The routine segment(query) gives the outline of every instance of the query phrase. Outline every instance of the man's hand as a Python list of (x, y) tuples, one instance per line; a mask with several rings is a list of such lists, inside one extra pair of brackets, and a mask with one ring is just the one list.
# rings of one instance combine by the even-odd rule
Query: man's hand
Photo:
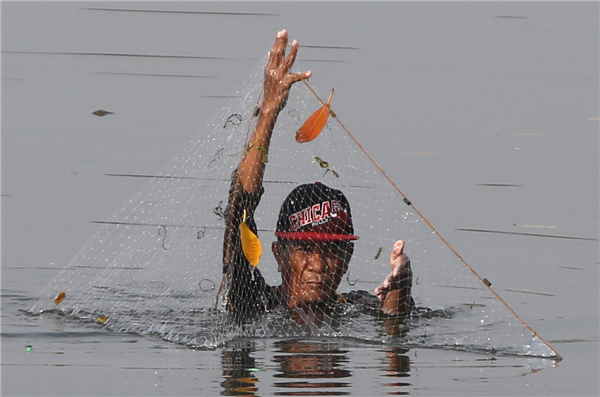
[(291, 86), (295, 83), (312, 76), (312, 72), (294, 73), (290, 72), (298, 52), (298, 42), (294, 40), (292, 47), (286, 58), (285, 53), (288, 37), (286, 30), (280, 30), (277, 35), (274, 45), (270, 51), (265, 69), (264, 88), (264, 95), (255, 129), (250, 139), (246, 142), (247, 146), (246, 153), (242, 159), (238, 168), (238, 179), (245, 191), (253, 193), (260, 191), (267, 161), (271, 138), (279, 112), (284, 108)]
[(412, 283), (412, 272), (410, 264), (410, 260), (407, 255), (403, 253), (405, 244), (403, 240), (398, 240), (394, 245), (390, 257), (391, 273), (385, 279), (381, 285), (376, 288), (374, 292), (383, 303), (383, 311), (389, 314), (407, 314), (407, 303), (410, 298)]
[(264, 99), (262, 111), (271, 110), (279, 111), (284, 107), (292, 85), (297, 82), (311, 77), (312, 72), (308, 71), (301, 73), (291, 73), (290, 71), (294, 63), (298, 50), (298, 42), (294, 40), (289, 54), (285, 57), (285, 51), (288, 40), (288, 35), (286, 30), (282, 30), (277, 33), (275, 42), (269, 54), (269, 58), (265, 69), (264, 92)]

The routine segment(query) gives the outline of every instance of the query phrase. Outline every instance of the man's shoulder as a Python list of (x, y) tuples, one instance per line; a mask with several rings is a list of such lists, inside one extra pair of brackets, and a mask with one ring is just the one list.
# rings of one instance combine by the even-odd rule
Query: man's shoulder
[(381, 306), (381, 302), (378, 297), (371, 293), (367, 291), (361, 290), (346, 292), (341, 294), (344, 300), (350, 303), (359, 304), (373, 308), (377, 308)]

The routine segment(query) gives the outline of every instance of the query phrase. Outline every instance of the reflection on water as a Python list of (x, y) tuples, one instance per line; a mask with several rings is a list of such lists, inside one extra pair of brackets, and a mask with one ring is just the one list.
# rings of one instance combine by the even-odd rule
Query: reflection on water
[[(347, 356), (348, 350), (342, 348), (336, 344), (303, 340), (287, 340), (278, 342), (274, 345), (276, 354), (273, 361), (278, 364), (278, 373), (273, 377), (281, 379), (290, 379), (289, 381), (275, 382), (274, 386), (276, 390), (281, 389), (286, 390), (274, 393), (278, 395), (349, 395), (347, 391), (336, 391), (331, 389), (342, 389), (351, 387), (351, 383), (342, 381), (328, 381), (328, 379), (351, 378), (351, 372), (348, 368), (349, 360)], [(302, 389), (295, 392), (287, 389)]]
[(224, 381), (221, 384), (224, 390), (221, 394), (226, 396), (253, 395), (258, 391), (258, 380), (252, 371), (256, 370), (255, 359), (251, 354), (256, 351), (254, 342), (250, 340), (238, 340), (228, 344), (228, 349), (224, 349), (222, 353), (222, 364)]
[[(228, 396), (249, 395), (264, 395), (267, 389), (271, 395), (302, 396), (310, 395), (315, 396), (351, 395), (353, 386), (360, 386), (351, 380), (358, 367), (356, 360), (360, 360), (360, 348), (353, 348), (353, 341), (297, 339), (280, 340), (273, 343), (272, 348), (274, 354), (271, 360), (275, 371), (269, 384), (260, 385), (257, 364), (254, 354), (258, 352), (253, 339), (238, 339), (228, 343), (221, 356), (224, 380), (220, 383), (223, 388), (222, 394)], [(380, 372), (383, 378), (379, 386), (390, 388), (385, 394), (396, 395), (410, 394), (406, 388), (412, 384), (407, 381), (410, 374), (410, 360), (407, 349), (395, 346), (377, 350), (382, 356), (374, 362), (380, 367), (367, 369)]]
[[(398, 347), (391, 347), (383, 351), (385, 352), (385, 357), (381, 359), (382, 365), (381, 371), (385, 372), (384, 376), (392, 378), (407, 378), (410, 376), (410, 359), (406, 354), (409, 350)], [(412, 385), (405, 379), (404, 380), (398, 379), (391, 379), (385, 385), (396, 389), (387, 393), (387, 394), (394, 395), (404, 395), (411, 394), (407, 391), (397, 390), (399, 388), (404, 388)]]

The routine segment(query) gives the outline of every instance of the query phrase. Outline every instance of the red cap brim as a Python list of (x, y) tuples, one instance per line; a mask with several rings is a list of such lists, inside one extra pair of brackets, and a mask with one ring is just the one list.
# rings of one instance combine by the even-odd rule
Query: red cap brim
[(355, 235), (343, 234), (326, 233), (312, 232), (292, 232), (276, 231), (275, 236), (279, 238), (297, 240), (325, 241), (350, 241), (359, 239), (359, 237)]

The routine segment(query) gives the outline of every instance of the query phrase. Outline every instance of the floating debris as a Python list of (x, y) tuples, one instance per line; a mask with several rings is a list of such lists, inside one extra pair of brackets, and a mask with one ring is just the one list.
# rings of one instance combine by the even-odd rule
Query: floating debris
[(115, 112), (108, 111), (101, 109), (96, 111), (95, 111), (91, 114), (93, 114), (100, 117), (105, 116), (111, 114), (115, 114)]
[(60, 292), (53, 301), (57, 306), (66, 298), (66, 294), (63, 290), (63, 292)]

